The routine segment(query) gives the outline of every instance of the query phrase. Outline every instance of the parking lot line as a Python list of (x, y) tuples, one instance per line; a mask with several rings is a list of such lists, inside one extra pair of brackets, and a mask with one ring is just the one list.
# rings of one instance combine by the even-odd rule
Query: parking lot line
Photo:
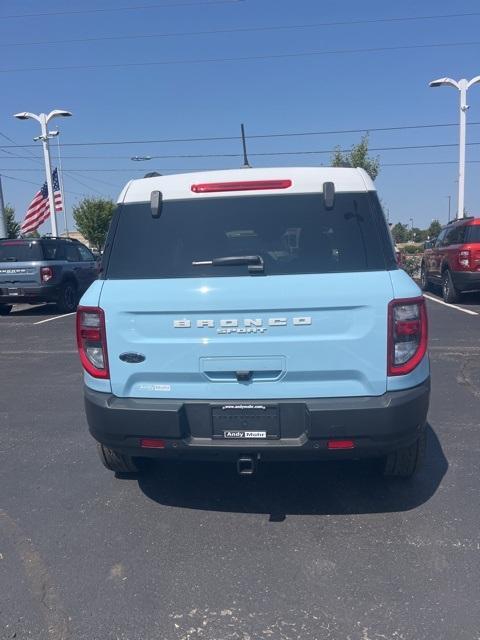
[(426, 294), (424, 294), (424, 297), (428, 299), (438, 303), (445, 306), (452, 308), (470, 315), (479, 315), (478, 312), (473, 311), (451, 304), (444, 302), (444, 301)]
[(76, 312), (71, 312), (73, 313), (64, 314), (45, 319), (34, 323), (32, 324), (36, 325), (42, 324), (44, 323), (63, 318), (73, 315), (75, 315)]

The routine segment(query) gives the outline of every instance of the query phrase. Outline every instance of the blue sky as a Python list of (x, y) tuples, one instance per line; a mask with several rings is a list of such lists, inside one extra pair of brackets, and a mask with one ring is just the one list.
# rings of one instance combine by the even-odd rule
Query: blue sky
[[(0, 12), (0, 73), (2, 84), (0, 107), (0, 132), (18, 144), (33, 144), (32, 137), (39, 134), (37, 123), (14, 120), (11, 114), (25, 110), (39, 112), (59, 108), (71, 110), (75, 117), (58, 121), (62, 143), (235, 136), (244, 121), (248, 135), (354, 129), (457, 122), (459, 96), (452, 88), (428, 89), (428, 81), (438, 77), (469, 78), (480, 74), (479, 16), (310, 27), (294, 29), (109, 40), (37, 45), (32, 42), (293, 25), (475, 12), (480, 10), (478, 0), (385, 2), (378, 0), (331, 2), (312, 0), (245, 0), (210, 3), (194, 0), (108, 0), (72, 2), (26, 0), (4, 4)], [(84, 195), (116, 197), (126, 180), (153, 169), (163, 173), (239, 166), (241, 158), (156, 159), (139, 164), (129, 160), (134, 155), (239, 153), (240, 142), (232, 141), (68, 147), (62, 149), (68, 211)], [(393, 221), (414, 219), (415, 226), (427, 226), (433, 218), (447, 219), (447, 196), (452, 195), (452, 211), (456, 205), (457, 147), (378, 152), (382, 164), (445, 161), (453, 164), (398, 166), (383, 166), (376, 185)], [(0, 164), (5, 200), (15, 206), (18, 220), (44, 179), (42, 164), (28, 154), (41, 155), (39, 149), (0, 149)], [(473, 43), (460, 46), (270, 58), (257, 60), (41, 71), (13, 71), (21, 68), (121, 64), (275, 55), (328, 50), (346, 50), (446, 43)], [(250, 140), (250, 153), (332, 149), (337, 145), (347, 148), (359, 140), (361, 133), (322, 135)], [(369, 133), (372, 147), (457, 143), (457, 127)], [(329, 164), (329, 154), (251, 157), (253, 166), (272, 166)], [(480, 214), (480, 163), (467, 165), (466, 207), (472, 213)], [(480, 123), (480, 84), (469, 91), (469, 120)], [(480, 142), (480, 126), (469, 126), (468, 142)], [(480, 148), (469, 146), (468, 160), (480, 160)], [(138, 5), (161, 7), (114, 11), (109, 9)], [(7, 17), (42, 12), (60, 15)], [(90, 9), (105, 10), (89, 13), (61, 14)], [(0, 145), (12, 144), (0, 136)]]

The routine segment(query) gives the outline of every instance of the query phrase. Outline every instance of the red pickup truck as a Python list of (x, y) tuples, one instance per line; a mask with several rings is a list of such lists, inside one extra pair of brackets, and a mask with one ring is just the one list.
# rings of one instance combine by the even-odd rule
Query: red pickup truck
[(455, 220), (444, 227), (434, 242), (426, 243), (421, 265), (421, 285), (423, 290), (429, 290), (433, 285), (441, 286), (444, 301), (448, 303), (458, 302), (461, 293), (480, 290), (480, 218), (471, 217)]

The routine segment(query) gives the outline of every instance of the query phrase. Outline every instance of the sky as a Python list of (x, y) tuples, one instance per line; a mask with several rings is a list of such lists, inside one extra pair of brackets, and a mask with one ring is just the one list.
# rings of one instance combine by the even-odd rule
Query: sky
[[(302, 133), (310, 135), (247, 139), (252, 166), (301, 166), (328, 165), (333, 147), (350, 148), (368, 131), (372, 155), (379, 155), (381, 169), (376, 185), (390, 219), (426, 228), (433, 219), (447, 220), (449, 195), (453, 217), (457, 201), (458, 147), (458, 92), (451, 88), (429, 89), (428, 82), (439, 77), (470, 78), (480, 74), (480, 8), (478, 0), (434, 0), (393, 2), (375, 0), (333, 2), (311, 0), (105, 0), (61, 3), (57, 0), (14, 0), (0, 3), (0, 167), (5, 201), (15, 206), (17, 220), (21, 220), (32, 197), (45, 180), (40, 147), (32, 139), (40, 133), (37, 122), (15, 120), (12, 115), (23, 110), (37, 113), (66, 108), (74, 117), (52, 120), (51, 129), (59, 126), (68, 222), (72, 228), (71, 207), (85, 196), (116, 198), (127, 180), (155, 170), (164, 173), (240, 167), (241, 163), (240, 123), (245, 123), (247, 136)], [(466, 182), (466, 208), (469, 213), (480, 215), (480, 84), (469, 89), (469, 117)], [(228, 157), (158, 158), (142, 162), (131, 161), (132, 156), (216, 155)], [(454, 126), (378, 131), (374, 129), (450, 123)], [(224, 137), (234, 139), (148, 143), (144, 141)], [(453, 145), (421, 149), (373, 149), (425, 145)], [(130, 144), (83, 145), (87, 143), (134, 141)], [(57, 164), (57, 141), (52, 142), (53, 165)], [(316, 154), (294, 154), (303, 151), (323, 151)], [(48, 222), (39, 231), (49, 232)]]

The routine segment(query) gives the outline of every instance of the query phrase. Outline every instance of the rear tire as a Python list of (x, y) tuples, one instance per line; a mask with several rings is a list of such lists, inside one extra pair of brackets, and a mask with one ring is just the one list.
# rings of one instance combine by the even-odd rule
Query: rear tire
[(398, 450), (386, 455), (383, 472), (384, 476), (389, 477), (395, 477), (410, 478), (422, 467), (424, 462), (426, 449), (426, 431), (423, 427), (422, 432), (415, 442), (409, 446)]
[(4, 304), (0, 304), (0, 316), (6, 316), (11, 312), (13, 305)]
[(126, 474), (133, 474), (138, 472), (139, 468), (132, 457), (109, 448), (101, 444), (97, 443), (97, 450), (102, 464), (109, 470), (117, 473)]
[(424, 263), (422, 263), (421, 268), (421, 272), (420, 285), (422, 290), (425, 291), (429, 291), (431, 288), (430, 282), (429, 282), (426, 269)]
[(76, 310), (78, 303), (78, 298), (77, 289), (74, 283), (70, 281), (67, 281), (61, 286), (59, 296), (57, 303), (57, 310), (61, 313), (72, 313)]
[(447, 303), (453, 304), (459, 301), (460, 292), (456, 288), (453, 282), (450, 271), (447, 268), (442, 275), (442, 292), (443, 300)]

